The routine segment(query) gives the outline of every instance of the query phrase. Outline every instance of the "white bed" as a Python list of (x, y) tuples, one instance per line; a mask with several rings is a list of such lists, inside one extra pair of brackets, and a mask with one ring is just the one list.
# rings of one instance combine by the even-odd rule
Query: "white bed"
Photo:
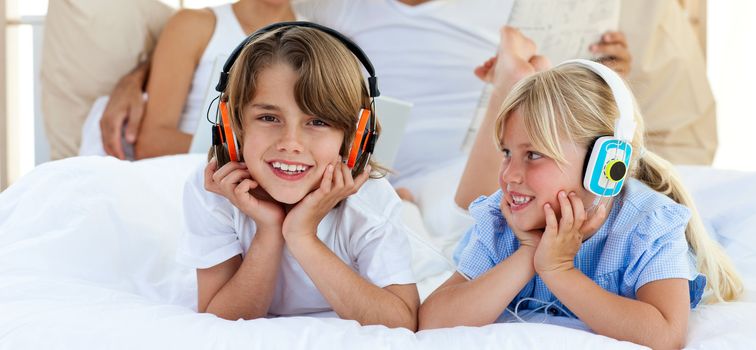
[[(379, 326), (360, 327), (356, 322), (324, 317), (293, 317), (234, 322), (195, 312), (195, 272), (174, 262), (175, 244), (182, 230), (181, 194), (184, 178), (203, 158), (197, 155), (167, 157), (131, 163), (100, 157), (73, 158), (41, 165), (0, 195), (0, 349), (168, 348), (197, 349), (241, 347), (259, 349), (416, 348), (440, 350), (454, 348), (635, 348), (639, 346), (575, 329), (540, 323), (506, 323), (477, 328), (462, 327), (416, 333)], [(731, 172), (699, 167), (680, 168), (695, 195), (707, 224), (726, 247), (746, 281), (747, 293), (742, 302), (701, 306), (692, 312), (688, 338), (689, 349), (756, 349), (756, 173)], [(431, 245), (447, 253), (460, 233), (425, 230), (413, 206), (406, 211), (409, 224), (419, 228), (412, 240), (422, 296), (427, 294), (451, 272), (446, 261), (427, 246)], [(446, 199), (428, 194), (421, 204), (428, 223), (441, 220), (429, 203), (441, 203)], [(442, 176), (426, 188), (443, 185)]]

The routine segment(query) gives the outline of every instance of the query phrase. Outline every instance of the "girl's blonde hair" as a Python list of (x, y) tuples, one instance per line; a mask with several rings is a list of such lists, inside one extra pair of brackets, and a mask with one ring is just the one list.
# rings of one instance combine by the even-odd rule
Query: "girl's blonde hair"
[[(279, 63), (287, 64), (299, 75), (293, 91), (299, 108), (305, 113), (316, 116), (335, 128), (344, 131), (344, 138), (339, 154), (346, 159), (355, 133), (358, 113), (361, 108), (371, 109), (371, 101), (357, 59), (340, 41), (317, 29), (306, 27), (289, 26), (276, 29), (259, 36), (242, 50), (231, 69), (226, 93), (232, 127), (242, 150), (244, 143), (244, 107), (251, 102), (256, 92), (256, 86), (260, 73), (265, 69)], [(373, 170), (370, 177), (383, 177), (387, 170), (371, 160), (370, 164)], [(376, 121), (377, 131), (380, 135), (380, 124)]]
[[(574, 64), (566, 64), (531, 76), (519, 82), (504, 101), (495, 125), (495, 142), (501, 144), (506, 119), (517, 109), (523, 116), (527, 135), (536, 150), (555, 160), (560, 167), (568, 164), (559, 140), (566, 136), (570, 143), (587, 147), (600, 136), (613, 135), (615, 122), (619, 114), (611, 89), (602, 78), (587, 68)], [(643, 120), (636, 105), (634, 117), (637, 125), (631, 145), (634, 150), (629, 168), (629, 174), (661, 193), (690, 209), (692, 215), (685, 232), (689, 246), (695, 254), (699, 271), (707, 277), (707, 292), (711, 293), (706, 301), (728, 301), (737, 298), (743, 291), (742, 281), (721, 246), (708, 235), (690, 194), (686, 190), (670, 163), (650, 151), (644, 151), (644, 131)]]

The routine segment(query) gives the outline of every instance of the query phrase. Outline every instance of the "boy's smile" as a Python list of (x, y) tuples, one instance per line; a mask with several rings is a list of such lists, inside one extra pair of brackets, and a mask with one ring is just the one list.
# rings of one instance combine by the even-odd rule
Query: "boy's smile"
[(285, 180), (294, 181), (298, 180), (302, 178), (306, 175), (306, 172), (312, 168), (312, 165), (308, 165), (300, 163), (292, 162), (288, 162), (284, 160), (275, 160), (267, 162), (271, 166), (273, 173)]
[(344, 132), (329, 125), (325, 120), (315, 116), (305, 114), (299, 107), (293, 91), (299, 75), (288, 64), (276, 63), (260, 72), (256, 78), (255, 94), (252, 100), (243, 110), (243, 119), (245, 124), (243, 153), (245, 162), (254, 180), (277, 201), (286, 204), (295, 204), (319, 186), (327, 165), (338, 161)]

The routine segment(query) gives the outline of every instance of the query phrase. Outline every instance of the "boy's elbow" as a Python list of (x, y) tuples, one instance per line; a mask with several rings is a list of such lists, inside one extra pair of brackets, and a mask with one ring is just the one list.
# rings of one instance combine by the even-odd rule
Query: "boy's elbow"
[[(408, 307), (406, 308), (402, 308), (392, 313), (393, 317), (388, 318), (381, 321), (376, 322), (390, 328), (404, 328), (409, 330), (413, 332), (416, 332), (418, 328), (418, 324), (417, 311)], [(359, 322), (364, 325), (366, 323), (361, 322)], [(368, 324), (374, 323), (369, 321)]]
[(244, 314), (228, 313), (221, 312), (218, 310), (209, 310), (204, 311), (200, 311), (200, 313), (206, 313), (214, 315), (219, 318), (231, 321), (236, 321), (240, 319), (247, 320), (251, 320), (263, 318), (267, 316), (267, 314), (257, 313)]
[(414, 313), (411, 309), (407, 309), (400, 313), (400, 317), (394, 322), (395, 324), (388, 327), (398, 327), (405, 328), (415, 333), (418, 329), (418, 316), (416, 310)]
[(403, 320), (399, 322), (398, 321), (397, 327), (400, 327), (405, 328), (413, 332), (417, 332), (418, 331), (418, 327), (417, 318), (407, 318)]
[(247, 310), (247, 312), (238, 312), (241, 310), (230, 309), (218, 304), (214, 304), (212, 301), (203, 308), (198, 306), (198, 313), (205, 313), (214, 315), (219, 318), (227, 320), (234, 321), (241, 319), (248, 320), (263, 318), (267, 316), (267, 309), (265, 310), (259, 309)]

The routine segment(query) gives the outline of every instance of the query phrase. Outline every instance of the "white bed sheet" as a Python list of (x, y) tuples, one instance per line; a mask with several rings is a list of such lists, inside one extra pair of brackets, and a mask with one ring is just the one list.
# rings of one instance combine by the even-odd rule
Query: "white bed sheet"
[[(506, 323), (477, 328), (462, 327), (413, 333), (406, 330), (374, 326), (361, 327), (356, 322), (323, 317), (300, 317), (237, 321), (228, 321), (194, 311), (196, 290), (194, 271), (174, 262), (175, 244), (182, 230), (181, 196), (184, 178), (204, 157), (190, 154), (130, 163), (102, 157), (83, 157), (54, 162), (40, 166), (0, 195), (0, 349), (49, 348), (168, 348), (199, 349), (232, 347), (271, 348), (381, 348), (549, 348), (637, 348), (637, 345), (578, 330), (546, 324)], [(750, 301), (700, 307), (692, 313), (688, 342), (689, 348), (756, 348), (756, 337), (751, 333), (756, 320), (756, 304), (753, 297), (756, 253), (754, 230), (756, 226), (756, 188), (743, 185), (756, 183), (756, 174), (718, 171), (705, 168), (690, 168), (685, 171), (686, 181), (694, 188), (709, 225), (713, 227), (747, 279)], [(425, 296), (451, 273), (448, 264), (434, 249), (448, 252), (453, 233), (433, 233), (424, 229), (433, 217), (422, 218), (409, 206), (405, 214), (410, 224), (420, 228), (412, 240), (416, 273), (422, 278), (421, 293)], [(426, 196), (424, 213), (440, 213), (445, 209), (431, 207)], [(727, 187), (737, 187), (739, 191), (723, 192)], [(436, 203), (440, 206), (449, 204), (439, 197)], [(731, 210), (725, 209), (735, 203), (741, 205)]]

